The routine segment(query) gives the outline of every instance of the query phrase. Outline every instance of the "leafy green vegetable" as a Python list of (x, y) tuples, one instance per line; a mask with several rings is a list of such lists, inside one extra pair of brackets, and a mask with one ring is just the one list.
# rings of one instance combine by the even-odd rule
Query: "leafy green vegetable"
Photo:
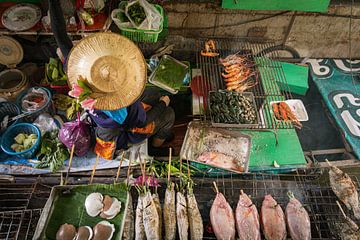
[(42, 138), (41, 145), (41, 149), (38, 155), (40, 162), (36, 167), (39, 168), (44, 168), (49, 167), (52, 172), (55, 172), (63, 166), (65, 160), (69, 158), (69, 153), (67, 149), (59, 140), (57, 134), (58, 136), (58, 131), (53, 131), (51, 132), (47, 132)]
[(67, 77), (63, 70), (63, 67), (61, 62), (60, 61), (60, 60), (54, 58), (50, 58), (49, 63), (47, 64), (45, 64), (45, 76), (43, 80), (40, 82), (43, 84), (49, 84), (57, 86), (67, 85)]
[(128, 7), (128, 12), (127, 12), (131, 19), (136, 25), (140, 25), (146, 18), (146, 15), (143, 7), (138, 3), (137, 3)]

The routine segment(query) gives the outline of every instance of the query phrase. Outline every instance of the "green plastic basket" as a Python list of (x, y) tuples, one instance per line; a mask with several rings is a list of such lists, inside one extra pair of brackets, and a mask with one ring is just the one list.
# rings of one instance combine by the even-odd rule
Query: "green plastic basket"
[(119, 27), (121, 35), (125, 36), (133, 41), (140, 42), (157, 42), (160, 34), (163, 30), (164, 18), (165, 20), (164, 12), (163, 8), (160, 5), (154, 4), (155, 7), (159, 12), (163, 18), (160, 29), (156, 31), (150, 30), (141, 30), (133, 28)]

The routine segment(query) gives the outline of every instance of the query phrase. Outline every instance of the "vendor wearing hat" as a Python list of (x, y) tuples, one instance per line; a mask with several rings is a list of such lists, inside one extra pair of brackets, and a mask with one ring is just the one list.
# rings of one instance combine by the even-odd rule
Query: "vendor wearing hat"
[(74, 47), (66, 32), (66, 26), (59, 0), (49, 0), (49, 7), (51, 23), (51, 27), (58, 45), (67, 63), (67, 69), (68, 81), (72, 88), (68, 95), (79, 98), (83, 108), (89, 110), (90, 116), (96, 127), (96, 140), (95, 153), (106, 159), (112, 159), (116, 150), (126, 149), (129, 145), (138, 143), (152, 136), (152, 147), (159, 148), (165, 141), (171, 137), (175, 116), (173, 109), (169, 106), (170, 100), (168, 96), (163, 96), (157, 91), (144, 91), (147, 78), (147, 72), (146, 63), (140, 49), (130, 40), (118, 34), (112, 33), (97, 33), (83, 39)]

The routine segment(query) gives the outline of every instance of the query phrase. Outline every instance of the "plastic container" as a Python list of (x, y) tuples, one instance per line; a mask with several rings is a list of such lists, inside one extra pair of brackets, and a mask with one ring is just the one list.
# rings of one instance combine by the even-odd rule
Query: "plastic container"
[[(19, 108), (16, 104), (9, 102), (0, 102), (0, 124), (7, 115), (10, 118), (14, 117), (20, 114), (21, 112)], [(7, 127), (9, 127), (17, 123), (20, 120), (16, 120), (9, 123), (8, 123)], [(0, 135), (5, 131), (3, 130), (2, 132), (0, 129)]]
[[(33, 121), (42, 113), (49, 112), (50, 111), (52, 106), (51, 102), (52, 96), (51, 92), (46, 88), (42, 87), (32, 87), (22, 92), (17, 98), (16, 102), (19, 107), (20, 105), (20, 109), (22, 113), (29, 113), (29, 115), (28, 116), (23, 119), (26, 119), (28, 121)], [(29, 91), (34, 88), (37, 89), (42, 89), (47, 93), (48, 97), (48, 99), (46, 103), (40, 108), (32, 112), (28, 112), (23, 110), (21, 107), (22, 100)]]
[[(9, 155), (19, 157), (17, 158), (29, 159), (33, 158), (35, 155), (40, 143), (41, 134), (40, 131), (35, 125), (27, 123), (19, 123), (21, 124), (17, 124), (13, 125), (6, 130), (2, 137), (1, 143), (1, 147), (4, 152)], [(38, 137), (36, 143), (30, 148), (22, 152), (15, 152), (15, 151), (11, 149), (11, 145), (14, 144), (14, 139), (19, 133), (30, 134), (36, 134)]]
[[(115, 16), (122, 10), (118, 9), (114, 9), (111, 14), (111, 17), (114, 22), (118, 27), (120, 31), (120, 34), (134, 41), (139, 42), (157, 42), (160, 34), (163, 30), (163, 26), (165, 17), (164, 16), (164, 12), (163, 8), (159, 5), (154, 4), (155, 7), (163, 17), (163, 22), (162, 22), (160, 27), (158, 31), (150, 30), (142, 30), (134, 28), (120, 26), (122, 22)], [(120, 2), (123, 3), (128, 3), (126, 2)]]
[[(295, 115), (298, 120), (301, 121), (308, 121), (309, 119), (308, 114), (304, 105), (302, 101), (298, 99), (292, 99), (284, 101), (290, 108)], [(270, 101), (271, 108), (272, 113), (273, 111), (273, 107), (271, 106), (275, 103), (278, 103), (282, 101), (273, 101), (271, 103)], [(279, 120), (275, 118), (278, 121), (282, 121), (280, 120)]]

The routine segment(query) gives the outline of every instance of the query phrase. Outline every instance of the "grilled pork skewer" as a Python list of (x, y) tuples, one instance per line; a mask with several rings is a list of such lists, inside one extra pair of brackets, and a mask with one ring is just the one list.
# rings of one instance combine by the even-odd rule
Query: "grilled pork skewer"
[(271, 195), (266, 195), (262, 204), (261, 211), (261, 221), (264, 235), (267, 240), (282, 240), (286, 239), (286, 226), (284, 213), (279, 204), (275, 201)]
[(188, 239), (188, 234), (189, 224), (187, 212), (187, 204), (186, 199), (183, 193), (179, 192), (177, 192), (176, 197), (177, 197), (176, 210), (177, 225), (178, 227), (179, 239), (182, 240)]
[(167, 188), (165, 194), (164, 205), (163, 212), (163, 216), (165, 228), (165, 240), (175, 240), (176, 234), (176, 215), (175, 194), (174, 185), (172, 182)]
[(216, 191), (216, 196), (211, 208), (210, 213), (210, 219), (213, 230), (217, 239), (222, 240), (235, 240), (235, 221), (233, 212), (231, 207), (226, 200), (222, 193), (219, 192), (217, 188), (215, 181), (214, 184)]
[(308, 214), (306, 210), (300, 202), (295, 198), (293, 193), (292, 192), (288, 192), (288, 197), (289, 195), (290, 200), (286, 207), (285, 213), (286, 215), (286, 219), (290, 235), (292, 239), (293, 240), (310, 240), (311, 238), (311, 232), (310, 219)]
[(330, 167), (329, 173), (329, 177), (330, 185), (332, 189), (335, 194), (346, 206), (349, 210), (352, 210), (356, 219), (360, 219), (360, 211), (358, 193), (355, 185), (351, 178), (350, 178), (348, 174), (345, 173), (335, 166), (332, 166), (329, 161), (326, 160)]
[(158, 229), (159, 229), (159, 217), (156, 206), (154, 202), (151, 194), (150, 191), (147, 191), (143, 199), (143, 220), (146, 237), (146, 239), (157, 240), (161, 240)]
[(260, 240), (261, 238), (260, 230), (259, 215), (256, 206), (252, 202), (248, 195), (241, 190), (240, 195), (235, 214), (236, 222), (236, 226), (237, 230), (240, 240)]
[(143, 220), (143, 201), (144, 195), (142, 194), (140, 194), (138, 198), (137, 206), (135, 214), (135, 240), (145, 240), (146, 238), (145, 230)]

